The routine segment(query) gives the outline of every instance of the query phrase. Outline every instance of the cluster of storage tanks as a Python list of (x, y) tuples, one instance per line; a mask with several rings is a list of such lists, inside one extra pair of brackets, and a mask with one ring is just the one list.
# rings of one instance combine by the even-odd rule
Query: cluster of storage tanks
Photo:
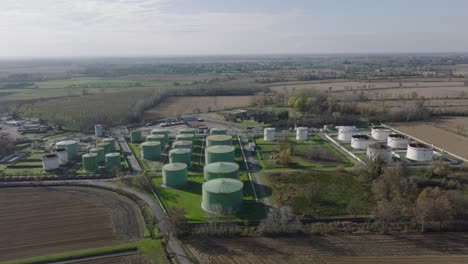
[(425, 145), (417, 143), (410, 143), (410, 140), (403, 135), (394, 133), (389, 129), (382, 126), (374, 126), (371, 131), (371, 135), (367, 135), (359, 134), (357, 128), (353, 126), (347, 126), (338, 128), (338, 140), (345, 143), (350, 143), (352, 148), (362, 150), (366, 150), (367, 157), (371, 160), (382, 160), (389, 163), (392, 159), (392, 150), (400, 150), (407, 149), (406, 158), (410, 160), (424, 162), (432, 161), (433, 154), (433, 150), (429, 147)]
[[(202, 209), (211, 213), (219, 213), (234, 212), (242, 206), (243, 184), (239, 179), (239, 166), (235, 161), (235, 149), (232, 145), (232, 136), (228, 135), (226, 129), (220, 128), (211, 128), (210, 135), (206, 137), (204, 176), (205, 181), (202, 186)], [(184, 129), (179, 131), (175, 141), (172, 145), (172, 149), (169, 153), (169, 163), (163, 166), (162, 170), (163, 186), (174, 188), (184, 186), (187, 182), (188, 167), (190, 166), (191, 154), (196, 138), (196, 130), (188, 129)]]
[(79, 150), (78, 142), (74, 140), (65, 140), (56, 143), (53, 152), (54, 153), (46, 154), (42, 157), (43, 172), (47, 172), (55, 170), (62, 166), (66, 165), (69, 161), (73, 159), (79, 155), (78, 148)]
[(96, 144), (96, 147), (90, 149), (88, 153), (82, 155), (83, 170), (87, 172), (95, 172), (99, 170), (99, 165), (104, 164), (106, 170), (112, 171), (120, 168), (121, 158), (120, 153), (116, 152), (116, 140), (113, 138), (104, 138), (101, 142)]

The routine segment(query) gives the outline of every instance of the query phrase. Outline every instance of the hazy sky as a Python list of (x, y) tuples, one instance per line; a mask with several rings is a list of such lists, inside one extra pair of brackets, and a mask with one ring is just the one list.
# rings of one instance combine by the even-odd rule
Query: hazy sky
[(95, 0), (0, 0), (0, 57), (11, 56), (124, 56), (169, 55), (241, 54), (284, 53), (353, 53), (396, 52), (437, 52), (468, 51), (468, 0), (286, 0)]

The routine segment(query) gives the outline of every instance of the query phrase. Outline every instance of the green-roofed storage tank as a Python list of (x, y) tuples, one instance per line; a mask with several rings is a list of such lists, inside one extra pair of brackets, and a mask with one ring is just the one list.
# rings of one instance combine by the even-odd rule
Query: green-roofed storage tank
[(90, 153), (82, 155), (83, 170), (87, 172), (96, 172), (98, 169), (97, 154), (93, 153)]
[(116, 169), (120, 169), (120, 165), (121, 161), (120, 153), (115, 152), (113, 153), (109, 153), (105, 155), (105, 159), (106, 169), (110, 171), (112, 171)]
[(142, 142), (142, 131), (136, 130), (135, 130), (131, 131), (131, 133), (130, 138), (132, 143), (137, 143)]
[(192, 141), (176, 141), (172, 144), (172, 148), (175, 149), (183, 148), (186, 149), (193, 149), (193, 145)]
[(227, 135), (227, 129), (223, 128), (211, 128), (210, 131), (210, 135)]
[(190, 134), (178, 134), (180, 135), (176, 135), (175, 140), (178, 141), (192, 141), (193, 144), (195, 144), (196, 137), (194, 135)]
[(211, 163), (204, 166), (204, 179), (207, 181), (214, 179), (223, 178), (239, 179), (239, 166), (237, 163), (227, 162), (214, 162), (216, 163)]
[(116, 150), (116, 142), (115, 138), (105, 138), (104, 140), (103, 138), (103, 143), (109, 143), (110, 146), (109, 147), (110, 152), (115, 152)]
[(232, 136), (228, 135), (213, 135), (206, 137), (206, 146), (208, 147), (220, 145), (224, 145), (231, 146), (232, 144)]
[(181, 149), (174, 149), (169, 151), (169, 159), (170, 163), (183, 163), (187, 165), (189, 168), (191, 165), (191, 149), (185, 149), (179, 148)]
[(167, 143), (169, 139), (170, 131), (166, 129), (154, 129), (149, 132), (153, 135), (164, 135), (165, 144), (166, 143)]
[(97, 154), (97, 162), (100, 163), (98, 162), (103, 162), (104, 160), (105, 153), (103, 148), (97, 147), (98, 148), (94, 148), (90, 149), (90, 153), (94, 153)]
[(143, 142), (141, 145), (141, 156), (144, 160), (145, 159), (152, 161), (156, 161), (159, 160), (161, 153), (161, 145), (159, 142), (155, 142), (153, 141), (151, 142)]
[(197, 132), (197, 130), (193, 128), (183, 128), (185, 129), (181, 129), (177, 132), (180, 134), (190, 134), (195, 136)]
[(69, 161), (70, 160), (78, 156), (78, 142), (74, 140), (64, 140), (66, 141), (61, 141), (56, 143), (56, 148), (65, 148), (67, 151)]
[(162, 146), (165, 146), (166, 142), (165, 140), (165, 136), (163, 135), (149, 135), (146, 137), (146, 141), (151, 141), (160, 142)]
[(214, 179), (203, 183), (202, 188), (202, 204), (201, 206), (203, 210), (213, 213), (220, 213), (225, 214), (232, 213), (240, 209), (242, 205), (243, 189), (243, 183), (239, 180), (223, 178), (218, 179)]
[(205, 163), (208, 164), (216, 162), (234, 162), (235, 160), (235, 148), (232, 146), (225, 146), (219, 145), (221, 146), (215, 146), (209, 147), (205, 149)]
[(177, 187), (185, 185), (187, 181), (187, 164), (183, 163), (171, 163), (163, 166), (162, 169), (163, 185), (167, 187)]
[(111, 150), (111, 144), (107, 142), (102, 142), (97, 144), (96, 143), (97, 148), (103, 148), (104, 152), (104, 155), (108, 153), (114, 152), (112, 151)]

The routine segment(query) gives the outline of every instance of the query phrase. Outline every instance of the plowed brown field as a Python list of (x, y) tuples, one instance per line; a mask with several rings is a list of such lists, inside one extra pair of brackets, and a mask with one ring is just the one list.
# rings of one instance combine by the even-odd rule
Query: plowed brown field
[(223, 239), (219, 238), (211, 239), (200, 239), (189, 242), (189, 247), (192, 252), (202, 263), (223, 264), (248, 264), (261, 263), (270, 264), (303, 263), (323, 263), (327, 264), (350, 263), (445, 263), (468, 263), (468, 234), (446, 234), (424, 235), (414, 234), (416, 235), (402, 235), (398, 236), (382, 235), (317, 236), (290, 238), (249, 238)]
[(73, 187), (39, 187), (35, 188), (26, 187), (22, 188), (0, 188), (0, 261), (22, 258), (110, 245), (135, 240), (142, 237), (144, 233), (144, 228), (140, 213), (132, 201), (122, 196), (104, 190)]

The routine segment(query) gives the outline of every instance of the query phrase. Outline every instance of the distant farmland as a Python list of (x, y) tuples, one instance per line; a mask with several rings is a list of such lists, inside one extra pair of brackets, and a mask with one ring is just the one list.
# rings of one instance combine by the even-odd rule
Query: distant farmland
[(0, 261), (50, 254), (111, 245), (140, 239), (144, 233), (143, 221), (138, 210), (134, 204), (126, 198), (107, 191), (74, 187), (54, 187), (32, 188), (27, 187), (23, 188), (5, 188), (0, 190)]
[(182, 96), (180, 97), (171, 97), (166, 99), (155, 107), (145, 112), (144, 117), (147, 118), (160, 118), (197, 113), (212, 111), (216, 111), (235, 108), (252, 106), (255, 101), (255, 96)]

